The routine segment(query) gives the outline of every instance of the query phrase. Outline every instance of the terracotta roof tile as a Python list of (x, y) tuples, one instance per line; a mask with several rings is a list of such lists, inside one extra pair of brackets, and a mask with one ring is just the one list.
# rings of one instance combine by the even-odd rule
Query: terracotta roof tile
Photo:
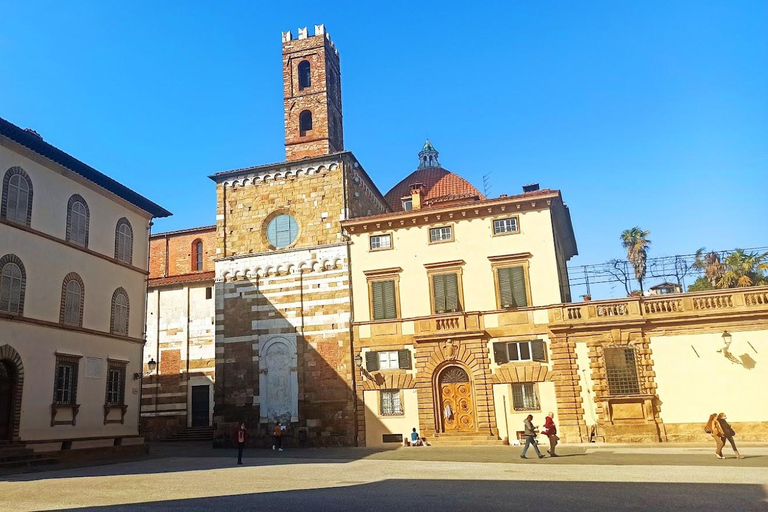
[(155, 278), (148, 279), (148, 287), (154, 287), (173, 284), (196, 282), (214, 280), (215, 276), (215, 271), (208, 271), (206, 272), (198, 272), (167, 277)]
[(454, 199), (441, 199), (455, 195), (455, 199), (475, 197), (481, 200), (486, 199), (480, 192), (465, 179), (447, 170), (437, 167), (418, 169), (394, 186), (384, 197), (394, 211), (403, 211), (401, 198), (411, 195), (410, 186), (416, 183), (422, 183), (422, 204), (427, 207), (430, 203)]

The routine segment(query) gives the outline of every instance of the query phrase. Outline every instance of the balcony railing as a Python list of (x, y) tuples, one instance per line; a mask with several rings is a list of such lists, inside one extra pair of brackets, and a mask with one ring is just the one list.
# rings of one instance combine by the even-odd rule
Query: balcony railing
[(648, 297), (632, 297), (618, 300), (592, 301), (575, 304), (566, 304), (549, 307), (549, 324), (573, 324), (597, 322), (606, 323), (645, 318), (673, 317), (706, 313), (750, 312), (759, 309), (768, 309), (768, 287), (721, 290)]

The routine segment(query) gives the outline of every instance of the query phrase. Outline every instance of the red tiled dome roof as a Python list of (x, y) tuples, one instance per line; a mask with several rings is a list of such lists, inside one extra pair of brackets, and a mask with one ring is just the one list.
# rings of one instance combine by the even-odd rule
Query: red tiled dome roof
[(385, 194), (385, 199), (394, 211), (402, 211), (402, 198), (411, 195), (411, 184), (422, 183), (422, 207), (445, 201), (453, 201), (465, 198), (472, 198), (485, 199), (481, 193), (465, 179), (451, 172), (440, 167), (419, 168), (397, 184)]

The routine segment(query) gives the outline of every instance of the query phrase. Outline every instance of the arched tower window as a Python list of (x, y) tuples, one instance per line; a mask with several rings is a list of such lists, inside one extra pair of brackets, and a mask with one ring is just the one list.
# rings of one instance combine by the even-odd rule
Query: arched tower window
[(0, 213), (0, 217), (4, 218), (8, 220), (30, 226), (31, 220), (33, 190), (31, 180), (25, 171), (19, 167), (11, 167), (4, 175), (2, 191), (2, 205)]
[(306, 60), (304, 60), (298, 64), (299, 86), (299, 91), (311, 87), (311, 70), (310, 63)]
[(76, 194), (71, 196), (68, 203), (67, 220), (66, 239), (84, 247), (88, 247), (89, 227), (89, 209), (85, 200), (80, 195)]
[(132, 264), (133, 236), (132, 228), (130, 222), (125, 218), (120, 218), (116, 224), (115, 241), (115, 258), (128, 264)]
[(203, 271), (203, 263), (204, 249), (202, 240), (198, 239), (192, 243), (191, 257), (192, 267), (192, 271)]
[(308, 132), (312, 130), (312, 113), (308, 110), (303, 110), (299, 116), (299, 120), (300, 136), (305, 136)]

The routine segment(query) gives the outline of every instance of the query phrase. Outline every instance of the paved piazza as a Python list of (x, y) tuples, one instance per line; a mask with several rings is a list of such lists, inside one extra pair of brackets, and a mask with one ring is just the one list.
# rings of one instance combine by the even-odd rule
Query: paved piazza
[(379, 451), (360, 449), (272, 451), (250, 450), (243, 466), (236, 466), (233, 450), (213, 450), (205, 447), (158, 445), (149, 457), (122, 463), (0, 476), (0, 511), (64, 510), (175, 511), (259, 510), (400, 511), (452, 510), (601, 511), (625, 510), (642, 511), (768, 511), (768, 448), (742, 448), (749, 458), (718, 460), (706, 449), (614, 447), (591, 450), (579, 447), (564, 448), (560, 459), (520, 460), (518, 447), (416, 448)]

